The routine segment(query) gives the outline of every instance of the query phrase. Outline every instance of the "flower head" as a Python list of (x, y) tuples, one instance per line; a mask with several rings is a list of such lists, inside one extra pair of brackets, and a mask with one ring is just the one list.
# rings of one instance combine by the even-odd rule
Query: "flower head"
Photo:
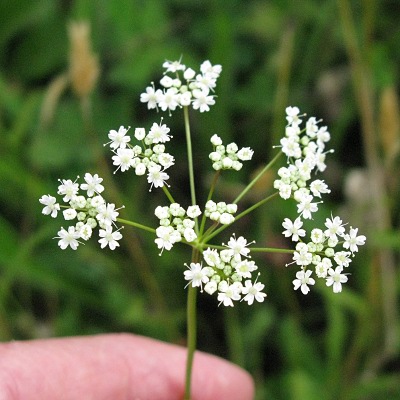
[(333, 287), (333, 291), (334, 293), (338, 293), (342, 291), (342, 283), (346, 283), (348, 281), (348, 277), (344, 274), (342, 273), (343, 269), (343, 267), (339, 266), (334, 269), (330, 268), (328, 271), (329, 276), (326, 279), (326, 284), (327, 286), (331, 286)]
[(207, 283), (209, 281), (209, 277), (207, 275), (207, 267), (203, 268), (201, 264), (199, 263), (191, 263), (189, 267), (187, 264), (185, 264), (188, 269), (187, 271), (184, 271), (185, 280), (191, 281), (189, 283), (194, 287), (201, 287), (201, 292), (202, 290), (202, 285), (203, 283)]
[(306, 270), (308, 271), (301, 270), (296, 273), (296, 278), (298, 279), (293, 280), (294, 289), (297, 290), (299, 287), (304, 295), (308, 293), (310, 289), (309, 289), (308, 285), (313, 285), (315, 284), (315, 280), (311, 277), (312, 271), (310, 270)]

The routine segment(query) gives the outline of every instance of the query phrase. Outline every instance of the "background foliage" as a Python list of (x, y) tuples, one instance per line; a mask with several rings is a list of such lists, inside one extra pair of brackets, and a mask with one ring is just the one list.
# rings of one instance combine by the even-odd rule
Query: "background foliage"
[[(192, 114), (199, 195), (204, 200), (210, 169), (208, 161), (209, 137), (214, 134), (256, 149), (255, 162), (237, 175), (227, 174), (219, 185), (217, 195), (232, 199), (261, 165), (274, 155), (271, 146), (278, 143), (285, 125), (284, 110), (287, 105), (298, 105), (303, 112), (323, 118), (332, 135), (331, 147), (335, 148), (324, 177), (334, 192), (323, 206), (319, 217), (323, 223), (333, 209), (368, 236), (367, 244), (354, 260), (350, 282), (341, 295), (332, 295), (331, 290), (321, 286), (305, 296), (291, 290), (295, 269), (284, 268), (285, 256), (258, 257), (268, 295), (267, 301), (250, 309), (241, 304), (230, 311), (217, 306), (217, 299), (202, 295), (199, 304), (199, 348), (231, 359), (248, 369), (257, 381), (257, 399), (321, 399), (359, 399), (400, 398), (398, 297), (399, 293), (399, 165), (400, 131), (398, 98), (400, 50), (399, 4), (395, 1), (305, 0), (300, 3), (288, 1), (148, 0), (0, 1), (0, 340), (4, 340), (126, 331), (184, 344), (185, 337), (185, 294), (182, 270), (190, 255), (183, 245), (159, 258), (151, 235), (126, 228), (122, 248), (115, 251), (101, 251), (95, 241), (74, 251), (61, 251), (53, 239), (61, 223), (41, 215), (40, 195), (56, 192), (58, 178), (72, 179), (89, 171), (105, 177), (108, 200), (127, 205), (123, 216), (154, 225), (154, 206), (164, 200), (162, 193), (155, 191), (149, 196), (147, 183), (130, 173), (113, 175), (109, 151), (103, 148), (109, 130), (124, 125), (149, 127), (161, 117), (139, 102), (139, 95), (151, 80), (159, 80), (162, 61), (183, 58), (184, 63), (196, 69), (205, 58), (224, 66), (217, 88), (218, 102), (207, 115)], [(68, 75), (69, 45), (67, 26), (72, 21), (89, 21), (93, 48), (99, 59), (101, 73), (93, 91), (85, 102), (62, 84)], [(290, 246), (281, 235), (281, 220), (294, 212), (293, 205), (274, 201), (241, 223), (240, 229), (261, 246)], [(185, 169), (183, 119), (179, 112), (172, 117), (164, 116), (174, 135), (174, 153), (178, 163), (172, 174), (172, 192), (183, 204), (189, 204)], [(255, 198), (270, 191), (273, 176), (268, 176), (256, 187)]]

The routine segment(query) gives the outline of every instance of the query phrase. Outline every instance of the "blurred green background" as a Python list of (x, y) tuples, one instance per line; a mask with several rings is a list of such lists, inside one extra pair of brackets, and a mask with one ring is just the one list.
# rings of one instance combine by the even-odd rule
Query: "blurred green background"
[[(205, 58), (224, 67), (216, 89), (217, 102), (208, 114), (191, 113), (199, 198), (204, 202), (211, 173), (208, 157), (210, 136), (217, 132), (224, 140), (255, 148), (255, 159), (238, 174), (223, 174), (215, 197), (232, 200), (260, 166), (272, 158), (285, 126), (285, 106), (296, 105), (304, 112), (323, 119), (332, 135), (331, 147), (335, 149), (323, 177), (332, 189), (315, 221), (322, 224), (332, 211), (367, 235), (367, 243), (354, 260), (349, 281), (339, 296), (320, 283), (306, 296), (292, 290), (295, 268), (285, 268), (286, 256), (256, 256), (268, 294), (266, 302), (249, 307), (243, 303), (232, 309), (218, 308), (215, 296), (199, 295), (199, 349), (231, 359), (248, 370), (256, 379), (258, 399), (400, 399), (399, 316), (399, 174), (400, 124), (399, 119), (400, 5), (398, 1), (305, 0), (300, 2), (280, 0), (263, 1), (173, 0), (70, 0), (0, 0), (0, 340), (7, 340), (128, 331), (180, 344), (185, 344), (185, 301), (183, 262), (190, 262), (190, 249), (178, 245), (160, 258), (151, 234), (125, 227), (123, 243), (116, 251), (101, 250), (95, 240), (75, 251), (61, 251), (53, 239), (63, 222), (43, 216), (38, 199), (44, 194), (56, 194), (58, 178), (73, 179), (86, 172), (99, 173), (105, 180), (105, 198), (126, 207), (120, 216), (154, 226), (153, 208), (166, 202), (162, 191), (148, 192), (148, 183), (131, 173), (113, 175), (109, 149), (103, 148), (109, 130), (124, 125), (149, 127), (162, 117), (138, 101), (148, 83), (160, 80), (162, 61), (183, 58), (182, 62), (196, 70)], [(283, 218), (295, 216), (294, 203), (273, 200), (239, 225), (238, 231), (261, 246), (291, 247), (281, 234)], [(162, 113), (174, 136), (173, 151), (178, 164), (171, 169), (171, 191), (179, 202), (189, 205), (182, 112), (175, 112), (172, 117)], [(75, 49), (87, 64), (88, 77), (71, 83), (73, 61), (68, 26), (74, 21), (90, 23), (90, 47), (96, 55), (100, 73), (96, 79), (96, 61)], [(272, 174), (258, 184), (251, 201), (271, 192)]]

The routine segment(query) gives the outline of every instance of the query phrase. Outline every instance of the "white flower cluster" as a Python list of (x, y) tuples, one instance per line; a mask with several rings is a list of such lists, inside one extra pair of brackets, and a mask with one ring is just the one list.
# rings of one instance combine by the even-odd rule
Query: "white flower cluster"
[(194, 242), (197, 238), (194, 228), (195, 226), (194, 218), (197, 218), (201, 213), (199, 206), (189, 206), (187, 210), (186, 210), (177, 203), (173, 203), (168, 206), (158, 206), (155, 210), (155, 215), (160, 221), (160, 225), (156, 230), (156, 237), (155, 242), (161, 251), (161, 256), (163, 249), (170, 250), (175, 243), (182, 241), (182, 237), (189, 243)]
[[(210, 94), (216, 86), (216, 82), (222, 70), (221, 65), (212, 65), (208, 60), (203, 62), (200, 66), (200, 73), (198, 74), (192, 69), (187, 67), (179, 61), (172, 62), (167, 61), (162, 64), (165, 69), (164, 75), (160, 82), (163, 89), (155, 89), (154, 84), (146, 88), (146, 92), (141, 94), (140, 101), (147, 104), (148, 109), (160, 108), (163, 111), (174, 111), (177, 107), (188, 106), (192, 106), (195, 110), (199, 109), (200, 113), (209, 111), (211, 105), (215, 104), (214, 95)], [(173, 76), (168, 75), (170, 72)]]
[(246, 147), (239, 149), (236, 143), (233, 142), (224, 147), (222, 140), (218, 135), (214, 134), (210, 140), (214, 148), (213, 152), (210, 153), (209, 157), (213, 163), (213, 169), (217, 171), (223, 169), (232, 169), (238, 171), (242, 168), (243, 164), (240, 161), (246, 161), (251, 160), (253, 155), (254, 151), (248, 147)]
[(169, 134), (170, 130), (165, 124), (154, 123), (147, 134), (144, 128), (136, 128), (134, 134), (135, 138), (142, 143), (142, 146), (138, 145), (132, 146), (129, 142), (131, 141), (131, 137), (127, 135), (128, 130), (121, 125), (118, 131), (114, 130), (110, 130), (108, 136), (110, 140), (108, 143), (115, 154), (112, 158), (113, 164), (117, 166), (117, 170), (114, 173), (120, 169), (123, 172), (133, 167), (136, 175), (143, 175), (147, 173), (147, 181), (151, 184), (150, 191), (153, 187), (161, 187), (165, 185), (170, 176), (164, 171), (173, 165), (175, 161), (173, 156), (165, 152), (165, 147), (164, 143), (168, 142), (171, 138)]
[(205, 283), (204, 290), (211, 295), (218, 290), (218, 301), (225, 306), (234, 306), (233, 301), (246, 301), (250, 306), (254, 301), (263, 302), (266, 294), (262, 292), (265, 285), (256, 281), (252, 282), (252, 272), (256, 271), (258, 268), (250, 258), (250, 249), (247, 247), (250, 243), (242, 236), (236, 239), (234, 234), (226, 245), (226, 249), (219, 251), (216, 249), (207, 248), (203, 253), (204, 260), (207, 266), (203, 267), (201, 263), (192, 263), (188, 266), (188, 270), (184, 272), (185, 278), (194, 287), (202, 287)]
[[(327, 218), (325, 224), (325, 231), (315, 227), (311, 232), (309, 243), (301, 242), (297, 243), (292, 262), (300, 266), (301, 270), (296, 274), (296, 278), (293, 282), (295, 291), (300, 287), (303, 294), (307, 294), (309, 290), (308, 285), (315, 285), (315, 280), (311, 278), (312, 272), (310, 267), (314, 268), (318, 278), (326, 279), (326, 286), (332, 286), (334, 293), (339, 293), (342, 289), (342, 283), (346, 283), (348, 279), (343, 269), (348, 267), (351, 262), (355, 252), (358, 252), (358, 246), (365, 245), (366, 237), (363, 235), (358, 235), (358, 229), (351, 227), (347, 234), (342, 221), (338, 216)], [(287, 237), (292, 237), (292, 241), (299, 241), (301, 237), (306, 237), (306, 232), (302, 227), (303, 223), (299, 216), (292, 222), (290, 219), (286, 218), (282, 225), (286, 230), (282, 233)], [(339, 245), (343, 246), (338, 249), (335, 248)]]
[(204, 211), (205, 216), (212, 220), (220, 223), (223, 225), (228, 225), (234, 222), (235, 219), (233, 215), (237, 212), (237, 204), (227, 204), (224, 202), (220, 202), (216, 203), (210, 199), (205, 206), (205, 213)]
[(292, 196), (298, 203), (298, 212), (306, 219), (312, 219), (312, 213), (318, 211), (318, 202), (313, 202), (314, 197), (320, 197), (324, 193), (331, 193), (328, 187), (323, 180), (315, 180), (308, 185), (313, 170), (320, 171), (324, 171), (326, 167), (325, 161), (326, 153), (331, 152), (333, 150), (325, 151), (325, 143), (330, 140), (330, 135), (326, 127), (318, 127), (318, 121), (313, 117), (309, 118), (304, 129), (300, 128), (301, 121), (299, 114), (300, 110), (296, 107), (287, 107), (286, 110), (288, 125), (285, 132), (285, 136), (281, 141), (282, 152), (287, 156), (288, 163), (288, 167), (283, 167), (278, 170), (279, 179), (275, 180), (274, 187), (279, 190), (280, 197), (284, 199), (288, 199)]
[[(293, 242), (301, 241), (296, 247), (293, 258), (293, 262), (301, 267), (293, 283), (295, 291), (299, 288), (306, 295), (309, 290), (308, 285), (314, 285), (315, 281), (311, 276), (313, 271), (308, 269), (310, 265), (314, 266), (318, 277), (326, 280), (327, 286), (332, 286), (335, 293), (341, 292), (343, 283), (347, 282), (348, 278), (342, 269), (348, 267), (351, 261), (351, 256), (358, 251), (358, 246), (364, 244), (366, 239), (364, 235), (357, 236), (358, 229), (351, 228), (347, 234), (342, 221), (339, 217), (326, 218), (325, 230), (316, 228), (311, 231), (309, 243), (305, 243), (300, 239), (306, 236), (306, 231), (302, 229), (303, 223), (301, 218), (312, 219), (312, 214), (318, 210), (318, 202), (314, 202), (314, 197), (321, 198), (321, 194), (330, 193), (328, 186), (324, 181), (318, 179), (309, 183), (313, 170), (324, 172), (326, 167), (325, 162), (325, 144), (331, 139), (326, 127), (318, 127), (318, 122), (314, 117), (308, 118), (305, 129), (300, 129), (301, 117), (298, 107), (287, 107), (286, 111), (288, 124), (285, 136), (281, 141), (282, 151), (287, 157), (289, 167), (283, 167), (278, 170), (279, 179), (274, 181), (274, 185), (283, 199), (294, 198), (297, 203), (297, 211), (299, 215), (293, 222), (286, 217), (282, 225), (286, 230), (282, 233), (287, 237), (292, 237)], [(334, 249), (341, 243), (342, 248), (338, 250)]]
[[(118, 209), (115, 209), (115, 204), (106, 202), (104, 198), (99, 194), (105, 189), (101, 183), (104, 180), (95, 174), (86, 173), (84, 177), (85, 182), (79, 185), (76, 181), (66, 180), (60, 180), (61, 184), (58, 187), (58, 194), (64, 196), (62, 200), (68, 205), (61, 206), (64, 210), (62, 213), (65, 220), (68, 221), (77, 220), (76, 225), (69, 226), (66, 230), (62, 227), (57, 236), (59, 247), (64, 250), (68, 247), (76, 250), (81, 240), (88, 241), (92, 235), (94, 228), (99, 227), (99, 241), (101, 248), (108, 246), (112, 251), (119, 246), (118, 240), (122, 239), (121, 228), (113, 231), (118, 214)], [(43, 195), (38, 201), (45, 206), (42, 213), (55, 218), (60, 210), (60, 206), (57, 202), (56, 198), (50, 195)], [(79, 189), (86, 191), (86, 197), (79, 193)]]

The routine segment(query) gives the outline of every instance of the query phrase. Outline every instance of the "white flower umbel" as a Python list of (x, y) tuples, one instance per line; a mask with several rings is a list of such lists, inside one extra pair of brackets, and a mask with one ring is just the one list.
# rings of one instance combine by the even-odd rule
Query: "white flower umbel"
[(220, 202), (216, 203), (212, 200), (208, 200), (205, 206), (205, 216), (209, 218), (214, 221), (221, 223), (223, 225), (228, 225), (233, 223), (235, 219), (233, 215), (237, 212), (237, 204), (227, 204), (224, 202)]
[(222, 70), (221, 65), (213, 65), (207, 60), (200, 65), (201, 74), (197, 74), (193, 69), (187, 67), (179, 61), (167, 61), (162, 64), (165, 70), (164, 74), (160, 81), (161, 89), (156, 90), (153, 83), (146, 88), (145, 92), (141, 94), (140, 101), (147, 104), (148, 109), (160, 109), (170, 113), (183, 106), (192, 106), (192, 108), (201, 112), (208, 112), (211, 106), (215, 104), (215, 96), (209, 93), (215, 90), (217, 80)]
[[(193, 242), (197, 239), (197, 235), (194, 229), (195, 223), (194, 219), (201, 214), (201, 210), (197, 205), (188, 207), (187, 211), (177, 203), (172, 203), (168, 206), (157, 206), (154, 213), (159, 220), (160, 226), (156, 231), (158, 237), (155, 241), (159, 248), (163, 250), (171, 250), (174, 243), (182, 241), (182, 237), (189, 243)], [(166, 229), (160, 229), (162, 228), (168, 228)]]
[[(246, 247), (250, 244), (242, 236), (237, 239), (233, 234), (229, 241), (226, 249), (220, 250), (208, 248), (203, 251), (203, 258), (207, 267), (206, 273), (209, 280), (205, 286), (204, 290), (211, 295), (218, 291), (218, 301), (225, 306), (233, 306), (235, 301), (244, 300), (250, 305), (255, 301), (262, 302), (266, 294), (263, 293), (264, 285), (256, 281), (252, 284), (252, 273), (258, 269), (254, 261), (250, 260), (250, 249)], [(242, 281), (248, 278), (243, 285)]]
[[(75, 251), (80, 243), (79, 239), (86, 241), (92, 237), (93, 229), (100, 226), (99, 234), (101, 238), (99, 242), (102, 248), (108, 245), (110, 249), (114, 250), (119, 245), (117, 240), (121, 240), (122, 236), (119, 230), (113, 232), (112, 227), (116, 225), (116, 221), (119, 213), (114, 204), (106, 202), (100, 194), (104, 191), (104, 187), (100, 183), (104, 180), (96, 174), (85, 173), (84, 179), (85, 183), (78, 184), (76, 181), (66, 180), (60, 180), (61, 184), (58, 189), (58, 194), (63, 195), (64, 205), (57, 204), (55, 196), (45, 195), (39, 199), (40, 203), (46, 205), (42, 213), (56, 217), (60, 207), (64, 208), (62, 213), (65, 220), (75, 223), (66, 229), (62, 228), (58, 233), (59, 245), (62, 250), (70, 247)], [(84, 190), (87, 197), (79, 193), (79, 189)]]
[(133, 169), (136, 175), (141, 176), (147, 174), (147, 180), (150, 185), (150, 192), (154, 186), (156, 188), (165, 186), (169, 186), (166, 182), (170, 177), (165, 171), (176, 163), (173, 156), (166, 152), (165, 143), (170, 141), (172, 137), (169, 133), (170, 129), (166, 124), (162, 124), (162, 119), (160, 123), (154, 123), (147, 134), (145, 128), (135, 128), (134, 137), (139, 143), (135, 145), (130, 144), (131, 138), (125, 141), (125, 146), (113, 146), (114, 141), (108, 143), (115, 153), (112, 157), (113, 163), (118, 168), (114, 171), (114, 175), (119, 170), (123, 172)]
[(238, 171), (242, 168), (243, 165), (241, 161), (246, 161), (251, 160), (254, 152), (253, 150), (247, 147), (239, 150), (237, 144), (233, 142), (225, 146), (222, 143), (222, 139), (218, 135), (214, 134), (211, 138), (211, 142), (214, 148), (212, 152), (209, 155), (210, 160), (213, 162), (213, 169), (217, 171), (223, 169), (230, 169)]

